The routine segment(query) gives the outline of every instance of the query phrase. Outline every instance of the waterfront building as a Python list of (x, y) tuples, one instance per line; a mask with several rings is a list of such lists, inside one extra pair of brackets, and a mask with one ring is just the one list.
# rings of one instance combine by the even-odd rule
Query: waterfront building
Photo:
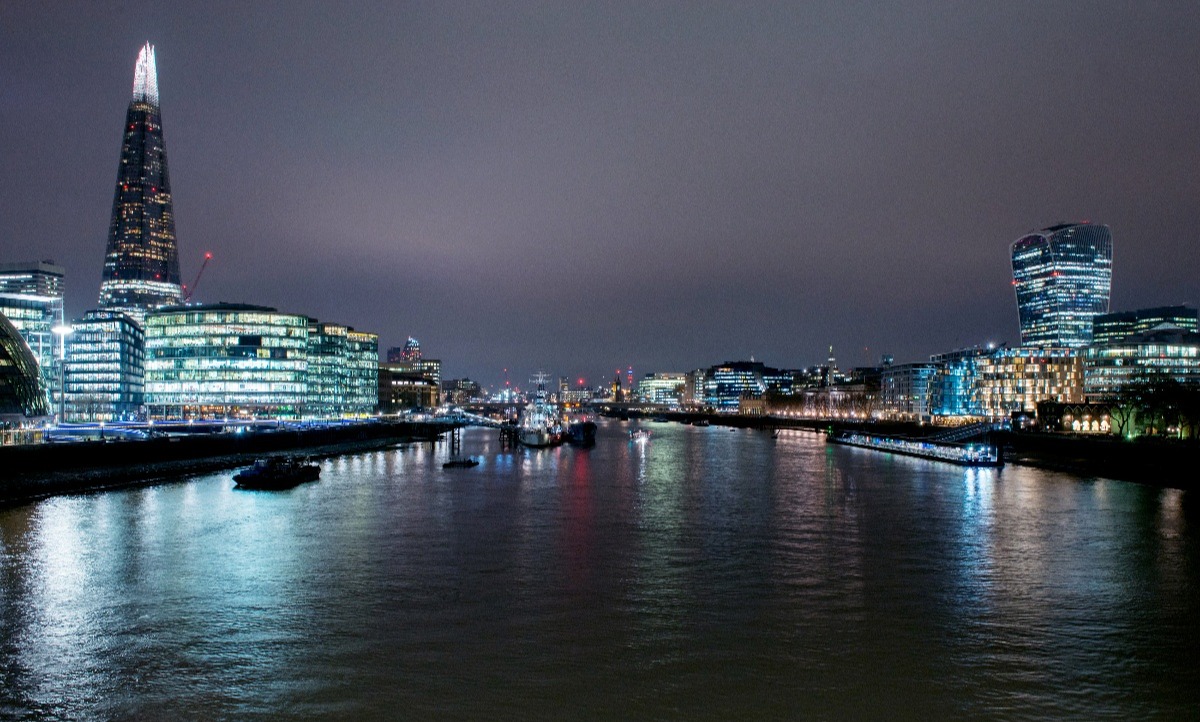
[(927, 420), (931, 415), (931, 391), (938, 367), (930, 363), (911, 363), (909, 364), (893, 365), (883, 368), (880, 375), (880, 410), (883, 415), (890, 418), (912, 421)]
[[(7, 430), (14, 429), (44, 420), (51, 413), (41, 381), (37, 363), (29, 346), (11, 322), (0, 313), (0, 428)], [(16, 439), (5, 433), (3, 440), (9, 444)]]
[(382, 363), (378, 367), (377, 393), (379, 412), (386, 414), (393, 414), (414, 409), (428, 409), (438, 406), (441, 385), (411, 363)]
[(317, 418), (364, 417), (374, 412), (378, 404), (378, 338), (375, 334), (360, 332), (343, 325), (309, 319), (307, 359), (305, 416)]
[(948, 419), (967, 419), (985, 416), (980, 397), (980, 388), (977, 382), (979, 361), (995, 349), (976, 346), (931, 356), (930, 360), (937, 370), (931, 382), (930, 412), (933, 416)]
[(1024, 236), (1012, 244), (1012, 269), (1020, 322), (1022, 347), (1077, 348), (1086, 346), (1091, 342), (1093, 317), (1108, 312), (1111, 287), (1112, 237), (1108, 226), (1085, 223), (1059, 224)]
[(63, 299), (65, 270), (49, 260), (0, 264), (0, 313), (7, 317), (29, 346), (38, 365), (42, 387), (48, 395), (52, 407), (59, 390), (60, 358), (62, 354), (61, 339), (56, 341), (53, 329), (64, 323)]
[(1173, 327), (1192, 332), (1198, 332), (1198, 309), (1180, 305), (1142, 309), (1098, 315), (1093, 320), (1093, 344), (1106, 344), (1119, 341), (1136, 334), (1144, 333), (1161, 326)]
[(644, 402), (676, 408), (680, 405), (683, 395), (683, 389), (686, 382), (686, 374), (679, 372), (662, 372), (658, 373), (648, 373), (638, 383), (638, 395)]
[(147, 311), (161, 306), (181, 303), (182, 295), (173, 207), (159, 102), (154, 48), (148, 42), (141, 50), (136, 61), (133, 95), (127, 110), (99, 299), (100, 309), (127, 313), (141, 324)]
[(75, 422), (120, 421), (138, 420), (143, 418), (145, 341), (142, 328), (127, 314), (109, 310), (93, 310), (71, 323), (72, 330), (64, 371), (63, 420)]
[(1029, 348), (1001, 348), (976, 359), (976, 390), (982, 415), (991, 418), (1009, 418), (1015, 413), (1035, 413), (1038, 401), (1053, 401), (1064, 403), (1078, 403), (1083, 401), (1083, 369), (1081, 352), (1073, 349)]
[(285, 313), (266, 307), (225, 303), (195, 306), (161, 308), (146, 315), (146, 404), (152, 419), (218, 418), (262, 418), (289, 419), (302, 417), (307, 399), (309, 318), (304, 315)]
[[(466, 377), (460, 379), (449, 379), (442, 382), (441, 389), (443, 397), (450, 403), (458, 405), (469, 403), (475, 400), (485, 398), (479, 384)], [(564, 400), (573, 400), (569, 398)], [(570, 394), (569, 390), (566, 395)]]
[(1160, 327), (1105, 344), (1091, 346), (1086, 350), (1084, 360), (1084, 391), (1088, 401), (1099, 402), (1117, 398), (1123, 391), (1136, 384), (1151, 384), (1158, 381), (1168, 381), (1200, 385), (1200, 335), (1194, 331), (1173, 327)]
[(704, 404), (719, 412), (736, 412), (743, 397), (759, 397), (767, 390), (763, 377), (765, 364), (754, 361), (734, 361), (711, 367), (706, 374), (704, 384)]

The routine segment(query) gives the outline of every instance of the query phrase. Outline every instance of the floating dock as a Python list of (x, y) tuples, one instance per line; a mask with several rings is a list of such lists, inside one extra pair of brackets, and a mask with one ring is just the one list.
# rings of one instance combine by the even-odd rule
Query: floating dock
[(1002, 451), (995, 444), (971, 443), (963, 444), (887, 437), (858, 432), (841, 431), (828, 433), (827, 438), (828, 442), (890, 452), (962, 465), (980, 467), (1003, 467)]

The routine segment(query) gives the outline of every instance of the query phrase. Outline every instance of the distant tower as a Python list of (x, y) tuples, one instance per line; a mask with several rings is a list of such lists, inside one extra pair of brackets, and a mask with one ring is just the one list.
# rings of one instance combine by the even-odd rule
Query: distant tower
[(423, 358), (420, 344), (418, 340), (412, 337), (408, 337), (402, 353), (403, 360), (410, 362), (419, 361)]
[(1112, 236), (1108, 226), (1081, 223), (1056, 225), (1023, 237), (1012, 244), (1012, 266), (1023, 346), (1075, 348), (1090, 345), (1092, 337), (1092, 318), (1108, 312), (1111, 288)]
[(99, 300), (101, 309), (124, 312), (142, 322), (147, 311), (162, 305), (179, 304), (182, 298), (176, 235), (166, 154), (160, 115), (154, 49), (148, 42), (141, 50), (136, 63), (132, 99), (128, 107)]
[(829, 354), (827, 362), (825, 386), (830, 387), (834, 385), (837, 371), (836, 360), (833, 351), (833, 346), (829, 345)]

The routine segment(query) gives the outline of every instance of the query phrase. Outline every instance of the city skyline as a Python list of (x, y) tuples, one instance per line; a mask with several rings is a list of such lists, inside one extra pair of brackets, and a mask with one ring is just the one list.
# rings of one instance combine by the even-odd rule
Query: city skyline
[[(873, 364), (883, 352), (908, 361), (990, 340), (1017, 343), (1019, 333), (1008, 262), (1009, 244), (1027, 230), (1087, 218), (1111, 226), (1119, 245), (1111, 310), (1195, 302), (1195, 138), (1185, 109), (1200, 103), (1200, 82), (1173, 70), (1199, 59), (1190, 37), (1200, 19), (1191, 5), (1088, 12), (1067, 4), (1020, 8), (802, 9), (765, 5), (725, 10), (612, 5), (572, 8), (463, 6), (332, 13), (318, 4), (299, 8), (283, 23), (268, 9), (167, 10), (152, 5), (116, 10), (54, 5), (6, 9), (5, 67), (14, 68), (1, 132), (15, 153), (5, 177), (0, 249), (6, 261), (52, 258), (66, 269), (68, 317), (92, 305), (111, 178), (114, 108), (127, 101), (129, 53), (147, 41), (157, 45), (172, 143), (184, 278), (195, 273), (206, 250), (216, 257), (196, 298), (285, 308), (379, 333), (382, 348), (420, 337), (428, 353), (446, 361), (445, 375), (494, 383), (507, 366), (516, 380), (539, 366), (602, 384), (614, 368), (672, 372), (752, 355), (784, 368), (820, 363), (831, 342), (842, 366)], [(1098, 39), (1036, 54), (1010, 54), (1015, 37), (1043, 47), (1069, 31)]]

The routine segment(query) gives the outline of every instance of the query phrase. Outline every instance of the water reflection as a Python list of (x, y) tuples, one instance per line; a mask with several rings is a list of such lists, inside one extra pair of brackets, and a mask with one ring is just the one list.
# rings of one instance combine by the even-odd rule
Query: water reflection
[(492, 431), (466, 432), (462, 452), (483, 460), (474, 470), (442, 470), (447, 447), (421, 444), (322, 461), (322, 481), (279, 494), (233, 490), (227, 473), (144, 489), (50, 500), (0, 512), (0, 716), (53, 719), (106, 718), (512, 717), (881, 718), (1182, 717), (1200, 706), (1200, 568), (1196, 503), (1187, 493), (1015, 468), (974, 470), (847, 447), (825, 446), (818, 435), (655, 424), (649, 443), (629, 443), (626, 424), (602, 424), (596, 448), (503, 449)]

